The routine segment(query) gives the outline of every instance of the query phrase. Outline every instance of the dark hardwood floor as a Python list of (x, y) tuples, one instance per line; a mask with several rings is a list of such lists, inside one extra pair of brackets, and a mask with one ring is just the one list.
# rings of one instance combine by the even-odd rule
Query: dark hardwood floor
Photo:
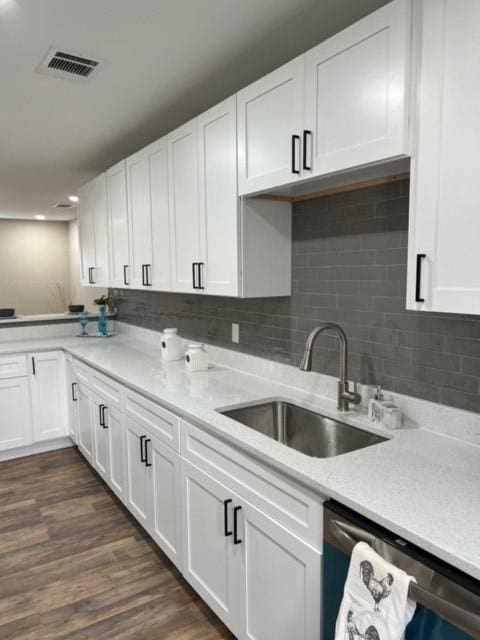
[(234, 638), (187, 584), (181, 575), (91, 469), (75, 448), (0, 463), (0, 640), (198, 640), (230, 639)]

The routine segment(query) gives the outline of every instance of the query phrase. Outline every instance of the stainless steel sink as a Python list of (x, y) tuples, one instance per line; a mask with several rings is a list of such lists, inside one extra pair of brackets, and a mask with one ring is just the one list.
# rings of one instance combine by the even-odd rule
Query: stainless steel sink
[(270, 401), (240, 408), (220, 410), (219, 412), (275, 440), (312, 457), (324, 458), (336, 456), (380, 443), (387, 439), (359, 428), (354, 427), (285, 401)]

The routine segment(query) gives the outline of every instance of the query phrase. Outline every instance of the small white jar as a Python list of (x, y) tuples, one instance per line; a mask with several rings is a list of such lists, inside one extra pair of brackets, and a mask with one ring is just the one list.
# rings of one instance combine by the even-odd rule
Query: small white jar
[(208, 370), (208, 354), (204, 349), (202, 343), (191, 343), (185, 355), (185, 365), (187, 370), (193, 372), (204, 371)]
[(184, 353), (183, 343), (180, 337), (178, 336), (176, 328), (166, 328), (161, 335), (161, 349), (162, 359), (166, 361), (174, 361), (183, 359)]

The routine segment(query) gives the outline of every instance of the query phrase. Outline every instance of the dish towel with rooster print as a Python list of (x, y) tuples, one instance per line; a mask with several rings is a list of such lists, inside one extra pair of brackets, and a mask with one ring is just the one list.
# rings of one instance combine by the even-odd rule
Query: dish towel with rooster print
[(387, 562), (364, 542), (358, 542), (355, 547), (352, 554), (342, 602), (336, 624), (335, 640), (403, 640), (406, 627), (412, 618), (416, 607), (415, 601), (408, 597), (409, 584), (414, 579), (403, 571)]

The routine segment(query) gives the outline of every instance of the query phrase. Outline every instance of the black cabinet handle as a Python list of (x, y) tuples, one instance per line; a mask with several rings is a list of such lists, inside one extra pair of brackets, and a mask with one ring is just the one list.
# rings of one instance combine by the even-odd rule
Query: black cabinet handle
[(128, 286), (130, 284), (128, 280), (127, 282), (127, 270), (129, 265), (124, 265), (123, 268), (124, 284)]
[(421, 295), (421, 273), (422, 261), (426, 258), (426, 254), (417, 254), (416, 261), (416, 279), (415, 302), (425, 302), (425, 299)]
[(152, 286), (151, 279), (151, 269), (152, 265), (150, 264), (145, 264), (145, 286)]
[(145, 274), (145, 266), (146, 265), (142, 264), (142, 285), (144, 286), (146, 285)]
[(193, 262), (195, 263), (192, 263), (192, 277), (193, 289), (198, 289), (198, 287), (196, 283), (196, 269), (197, 263)]
[(240, 506), (236, 506), (238, 507), (234, 507), (234, 530), (233, 534), (234, 538), (234, 544), (237, 545), (242, 543), (242, 538), (241, 540), (238, 536), (238, 512), (243, 508)]
[(89, 275), (89, 284), (94, 284), (95, 282), (93, 276), (94, 267), (89, 267), (88, 271)]
[(146, 467), (151, 467), (152, 465), (152, 464), (148, 459), (148, 444), (151, 443), (151, 439), (148, 439), (148, 437), (145, 441), (145, 463)]
[(100, 426), (104, 427), (103, 414), (102, 410), (104, 406), (103, 404), (100, 404), (98, 408), (99, 408), (99, 422)]
[(32, 371), (33, 375), (36, 375), (36, 367), (35, 358), (33, 357), (31, 358), (32, 362)]
[(145, 463), (144, 449), (143, 444), (144, 446), (144, 440), (147, 438), (144, 435), (140, 437), (140, 458), (142, 463)]
[(102, 405), (101, 413), (102, 417), (102, 426), (104, 429), (108, 429), (108, 425), (106, 421), (106, 414), (105, 412), (107, 411), (108, 407), (104, 405)]
[(205, 289), (203, 282), (203, 276), (202, 278), (204, 264), (203, 262), (199, 262), (198, 264), (197, 262), (198, 276), (198, 289), (203, 290)]
[(232, 499), (227, 499), (223, 501), (224, 509), (224, 534), (226, 537), (231, 536), (233, 532), (228, 528), (228, 505), (232, 503)]
[(74, 382), (71, 385), (71, 389), (72, 401), (76, 402), (78, 399), (75, 392), (77, 384), (78, 383)]
[(292, 173), (300, 175), (300, 169), (296, 169), (296, 150), (297, 142), (300, 143), (300, 136), (296, 134), (292, 135), (291, 144), (291, 169)]
[(310, 171), (312, 170), (312, 166), (307, 165), (307, 136), (310, 136), (310, 142), (312, 139), (312, 131), (308, 130), (304, 130), (303, 133), (303, 169), (306, 170)]

